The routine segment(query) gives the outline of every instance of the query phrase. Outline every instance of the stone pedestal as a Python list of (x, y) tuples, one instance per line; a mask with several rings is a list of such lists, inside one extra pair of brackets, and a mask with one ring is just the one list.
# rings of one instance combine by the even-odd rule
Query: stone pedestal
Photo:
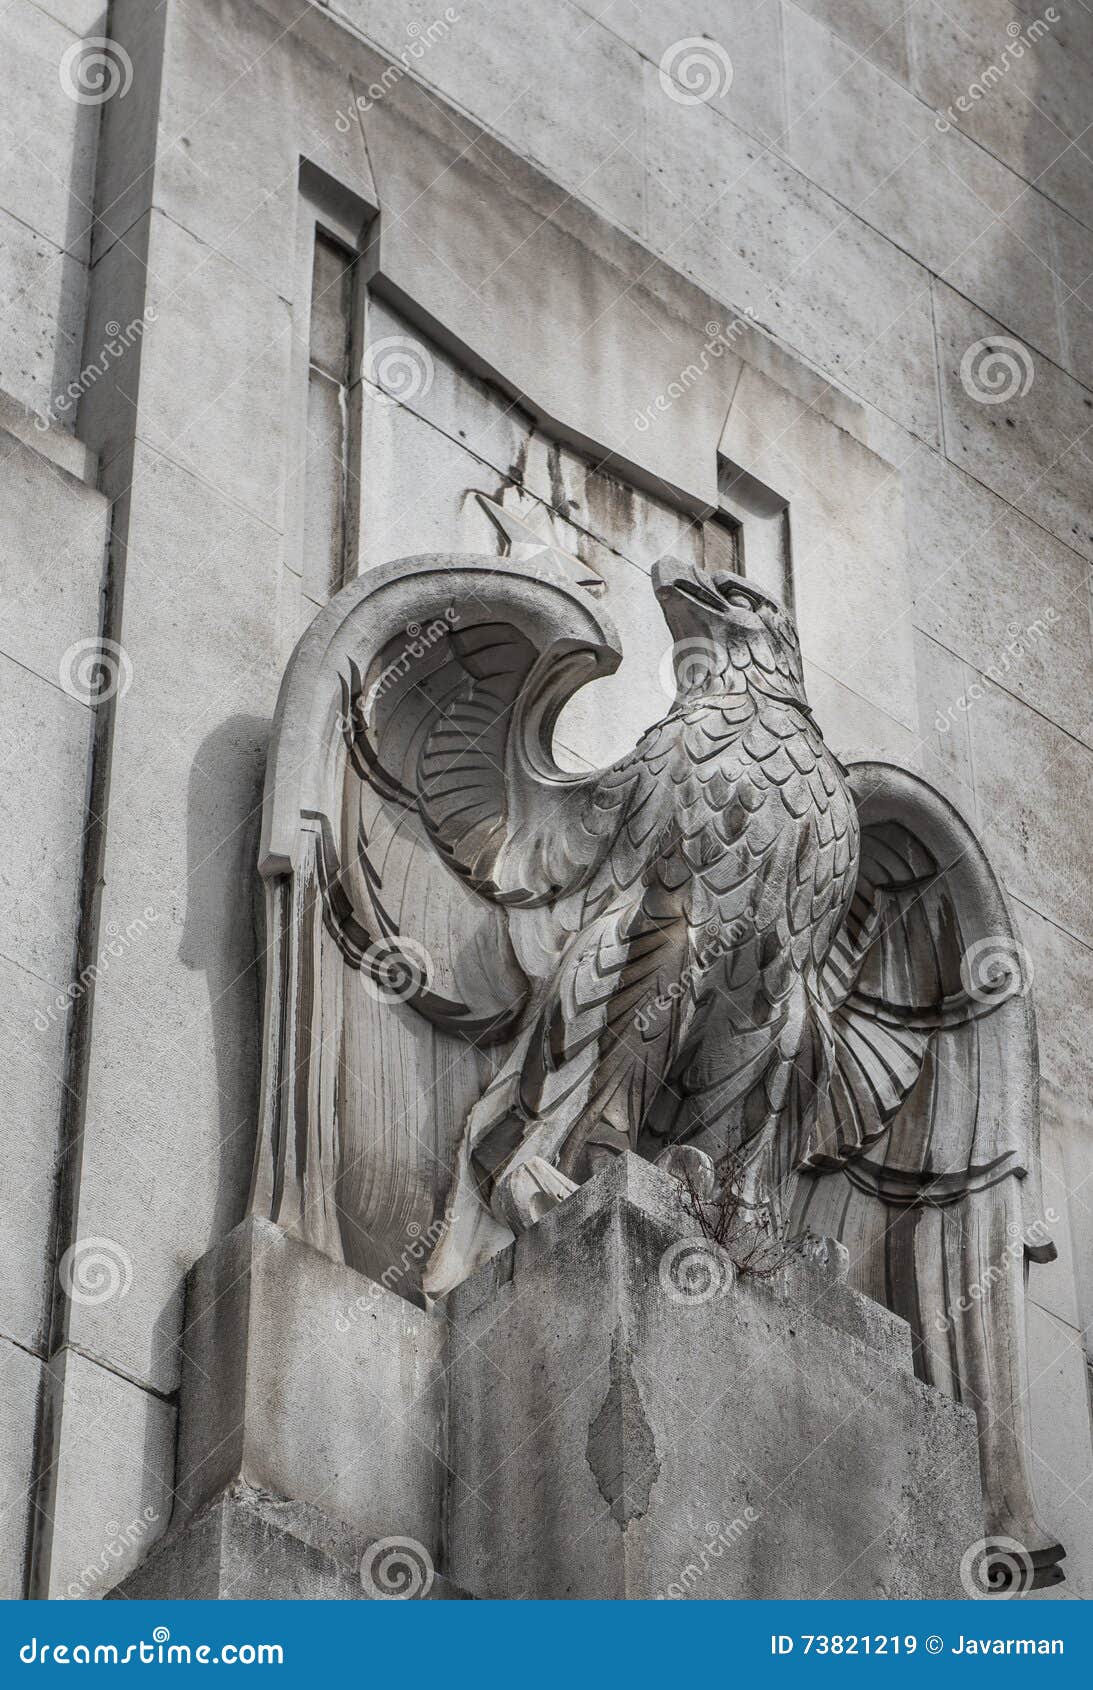
[(447, 1564), (453, 1578), (482, 1597), (609, 1598), (960, 1597), (960, 1557), (983, 1533), (974, 1419), (969, 1412), (913, 1377), (907, 1325), (843, 1284), (839, 1248), (823, 1245), (769, 1280), (739, 1277), (707, 1241), (695, 1237), (674, 1181), (628, 1156), (555, 1212), (449, 1299), (452, 1328), (450, 1467)]
[(247, 1219), (195, 1265), (187, 1289), (175, 1507), (168, 1534), (114, 1594), (130, 1596), (361, 1598), (389, 1582), (436, 1595), (445, 1587), (436, 1577), (443, 1490), (445, 1324), (382, 1286), (298, 1243), (269, 1221)]
[(961, 1555), (983, 1535), (974, 1417), (912, 1375), (907, 1325), (844, 1284), (840, 1249), (820, 1243), (761, 1277), (742, 1275), (698, 1233), (675, 1180), (628, 1155), (560, 1207), (449, 1297), (447, 1314), (429, 1314), (291, 1240), (267, 1222), (246, 1222), (196, 1266), (189, 1291), (176, 1515), (167, 1536), (114, 1594), (133, 1597), (212, 1596), (502, 1598), (959, 1597)]

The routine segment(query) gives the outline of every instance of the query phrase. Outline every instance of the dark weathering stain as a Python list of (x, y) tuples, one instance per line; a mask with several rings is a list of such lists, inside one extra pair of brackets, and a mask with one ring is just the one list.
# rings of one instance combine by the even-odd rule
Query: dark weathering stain
[(651, 1491), (661, 1470), (652, 1428), (647, 1420), (637, 1382), (632, 1371), (630, 1351), (618, 1326), (612, 1338), (609, 1388), (599, 1411), (590, 1426), (585, 1454), (599, 1489), (614, 1518), (624, 1531), (631, 1520), (643, 1516), (648, 1508)]

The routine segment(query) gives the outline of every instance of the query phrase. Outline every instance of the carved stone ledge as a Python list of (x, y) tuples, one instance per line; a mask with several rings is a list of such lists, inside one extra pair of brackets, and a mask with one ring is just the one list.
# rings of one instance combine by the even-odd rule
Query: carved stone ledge
[[(365, 1600), (376, 1599), (360, 1569), (368, 1565), (373, 1543), (310, 1505), (278, 1498), (237, 1483), (156, 1546), (145, 1562), (107, 1595), (107, 1599), (136, 1600)], [(466, 1600), (466, 1595), (419, 1558), (415, 1544), (414, 1572), (404, 1563), (415, 1585), (405, 1587), (407, 1597), (430, 1600)], [(418, 1569), (427, 1568), (423, 1580)]]

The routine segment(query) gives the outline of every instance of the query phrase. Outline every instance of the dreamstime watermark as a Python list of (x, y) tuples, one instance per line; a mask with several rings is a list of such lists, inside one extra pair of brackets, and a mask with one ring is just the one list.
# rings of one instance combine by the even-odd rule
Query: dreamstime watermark
[(435, 376), (435, 366), (432, 356), (424, 346), (409, 337), (396, 335), (380, 338), (367, 347), (362, 362), (362, 377), (375, 388), (374, 399), (379, 403), (406, 403), (430, 393)]
[(734, 950), (747, 936), (751, 930), (751, 924), (742, 920), (734, 920), (727, 923), (716, 920), (707, 923), (705, 930), (709, 942), (699, 946), (693, 959), (681, 970), (678, 980), (673, 981), (647, 1005), (638, 1010), (633, 1019), (633, 1025), (640, 1034), (644, 1034), (654, 1027), (664, 1013), (700, 984), (703, 977), (717, 960)]
[(133, 65), (129, 54), (121, 44), (107, 37), (88, 37), (76, 41), (65, 50), (57, 67), (61, 88), (70, 99), (81, 105), (99, 106), (114, 97), (124, 98), (133, 83)]
[(663, 1590), (656, 1593), (654, 1600), (687, 1600), (701, 1581), (711, 1569), (711, 1563), (720, 1559), (728, 1549), (732, 1549), (761, 1518), (760, 1512), (750, 1504), (743, 1509), (741, 1514), (728, 1522), (720, 1524), (707, 1522), (705, 1529), (706, 1539), (696, 1553), (697, 1559), (689, 1561)]
[(388, 1537), (376, 1541), (366, 1550), (360, 1565), (360, 1579), (363, 1591), (368, 1598), (383, 1600), (426, 1599), (434, 1581), (434, 1565), (426, 1547), (413, 1538)]
[(699, 636), (674, 642), (664, 654), (658, 666), (658, 682), (665, 697), (674, 702), (678, 695), (687, 695), (716, 678), (725, 660), (724, 654), (714, 641)]
[[(1048, 606), (1042, 618), (1037, 617), (1022, 630), (1020, 623), (1012, 620), (1006, 627), (1010, 637), (1001, 659), (984, 670), (984, 677), (998, 685), (1034, 643), (1048, 634), (1059, 620), (1059, 614), (1054, 606)], [(935, 727), (939, 733), (947, 733), (956, 721), (958, 713), (966, 714), (972, 706), (986, 695), (986, 689), (980, 681), (974, 681), (950, 706), (935, 713)]]
[(80, 1571), (78, 1577), (70, 1581), (66, 1589), (67, 1598), (76, 1600), (90, 1597), (99, 1585), (117, 1570), (117, 1563), (122, 1560), (127, 1551), (137, 1546), (147, 1535), (160, 1518), (159, 1512), (150, 1505), (144, 1508), (140, 1516), (123, 1527), (116, 1521), (109, 1521), (105, 1527), (105, 1541), (99, 1559), (85, 1565)]
[(681, 105), (695, 105), (705, 103), (727, 94), (733, 82), (734, 68), (730, 55), (721, 44), (707, 36), (683, 38), (669, 45), (660, 59), (658, 69), (660, 86), (668, 98)]
[(363, 954), (360, 965), (360, 974), (365, 990), (374, 998), (388, 1005), (404, 1003), (418, 996), (428, 983), (433, 961), (424, 947), (402, 936), (378, 942), (368, 947)]
[(688, 1237), (676, 1241), (667, 1247), (660, 1258), (658, 1273), (661, 1288), (669, 1301), (679, 1305), (700, 1305), (724, 1298), (736, 1278), (736, 1267), (729, 1253), (712, 1239), (700, 1237)]
[(133, 1279), (133, 1261), (121, 1244), (109, 1238), (88, 1236), (79, 1239), (63, 1253), (58, 1268), (58, 1278), (65, 1296), (74, 1304), (89, 1307), (100, 1307), (110, 1302), (123, 1299), (129, 1292)]
[(108, 321), (105, 326), (106, 340), (98, 359), (84, 366), (76, 377), (69, 382), (62, 393), (54, 396), (46, 410), (35, 415), (35, 428), (44, 433), (57, 422), (65, 420), (65, 415), (108, 369), (111, 363), (142, 337), (147, 325), (157, 320), (158, 312), (156, 306), (149, 306), (142, 316), (134, 319), (124, 326), (115, 320)]
[(966, 114), (974, 108), (975, 104), (984, 99), (1008, 76), (1012, 67), (1024, 57), (1026, 49), (1033, 46), (1049, 32), (1052, 26), (1059, 21), (1060, 15), (1054, 6), (1048, 6), (1042, 16), (1025, 25), (1014, 19), (1006, 27), (1007, 40), (996, 61), (987, 66), (969, 85), (967, 91), (935, 118), (935, 127), (942, 133), (948, 132), (959, 122), (956, 113)]
[(431, 649), (450, 633), (453, 626), (459, 619), (459, 612), (453, 607), (449, 607), (438, 617), (424, 627), (416, 623), (407, 624), (407, 645), (389, 661), (363, 697), (365, 711), (371, 710), (379, 699), (407, 676), (413, 665), (422, 661)]
[(657, 394), (653, 401), (635, 414), (632, 427), (639, 432), (645, 432), (681, 398), (709, 373), (711, 368), (727, 351), (731, 351), (737, 337), (749, 327), (752, 314), (749, 308), (742, 317), (736, 316), (726, 328), (714, 319), (705, 324), (706, 338), (697, 360), (686, 365), (661, 393)]
[(171, 1643), (167, 1626), (159, 1625), (152, 1629), (151, 1638), (124, 1643), (106, 1642), (40, 1643), (35, 1635), (19, 1649), (19, 1660), (25, 1664), (40, 1664), (110, 1666), (137, 1664), (162, 1665), (217, 1664), (264, 1665), (284, 1663), (283, 1645), (275, 1643), (237, 1643), (226, 1641), (216, 1644)]
[(965, 350), (960, 363), (960, 381), (967, 395), (978, 403), (987, 404), (1007, 403), (1025, 396), (1033, 383), (1035, 368), (1031, 353), (1020, 341), (1008, 336), (993, 336), (976, 341)]
[(410, 38), (409, 45), (396, 55), (396, 62), (388, 65), (379, 78), (368, 85), (364, 93), (357, 95), (351, 107), (336, 114), (335, 127), (341, 133), (347, 133), (355, 117), (370, 110), (392, 90), (412, 68), (414, 64), (424, 58), (431, 47), (448, 36), (452, 26), (460, 20), (462, 15), (453, 7), (447, 7), (442, 15), (427, 25), (411, 22), (406, 25), (406, 33)]
[(399, 1285), (430, 1256), (447, 1232), (447, 1222), (440, 1217), (424, 1230), (414, 1221), (406, 1226), (406, 1235), (410, 1242), (403, 1248), (398, 1262), (390, 1263), (377, 1280), (369, 1281), (367, 1289), (352, 1302), (338, 1311), (334, 1322), (336, 1330), (341, 1333), (349, 1332), (360, 1318), (372, 1308), (385, 1292), (396, 1292)]
[(63, 690), (79, 702), (91, 705), (103, 704), (115, 697), (124, 697), (132, 682), (132, 664), (126, 651), (119, 643), (105, 638), (89, 637), (76, 642), (63, 654), (59, 668), (59, 681)]
[(1055, 1211), (1047, 1208), (1042, 1219), (1038, 1219), (1027, 1229), (1019, 1222), (1009, 1222), (1006, 1229), (1008, 1241), (997, 1261), (991, 1263), (981, 1277), (972, 1283), (955, 1301), (949, 1314), (938, 1313), (933, 1321), (938, 1334), (948, 1333), (955, 1326), (957, 1314), (965, 1314), (989, 1297), (993, 1288), (1007, 1279), (1007, 1270), (1011, 1264), (1023, 1262), (1027, 1246), (1036, 1247), (1050, 1243), (1050, 1228), (1057, 1224), (1059, 1217)]
[(46, 1032), (72, 1004), (77, 1001), (109, 970), (112, 960), (120, 960), (147, 931), (148, 925), (160, 919), (153, 906), (147, 906), (141, 914), (131, 919), (122, 931), (113, 924), (108, 924), (105, 931), (107, 936), (94, 962), (85, 965), (63, 993), (58, 992), (46, 1007), (35, 1012), (34, 1025), (37, 1032)]
[(964, 991), (977, 1002), (996, 1005), (1013, 997), (1024, 996), (1031, 989), (1034, 973), (1031, 957), (1027, 949), (1009, 934), (987, 936), (975, 942), (963, 952), (960, 967), (960, 978)]
[(1035, 1570), (1032, 1557), (1026, 1546), (1011, 1538), (1002, 1536), (977, 1540), (965, 1552), (960, 1563), (960, 1579), (966, 1595), (972, 1599), (1007, 1599), (1024, 1594), (1032, 1588)]

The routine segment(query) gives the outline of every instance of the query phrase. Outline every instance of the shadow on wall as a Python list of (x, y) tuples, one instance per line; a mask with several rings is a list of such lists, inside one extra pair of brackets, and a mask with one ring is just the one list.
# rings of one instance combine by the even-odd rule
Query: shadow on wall
[[(227, 1233), (243, 1217), (249, 1185), (258, 1111), (262, 971), (258, 950), (258, 857), (262, 795), (270, 721), (264, 718), (235, 715), (205, 738), (195, 756), (189, 780), (186, 918), (178, 958), (187, 967), (206, 972), (220, 1114), (218, 1197), (209, 1225), (209, 1242)], [(208, 841), (220, 841), (210, 851)]]

